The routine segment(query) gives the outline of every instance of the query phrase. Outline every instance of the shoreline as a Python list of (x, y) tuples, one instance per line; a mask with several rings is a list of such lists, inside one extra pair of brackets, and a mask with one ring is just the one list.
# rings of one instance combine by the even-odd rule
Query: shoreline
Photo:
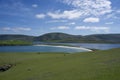
[(38, 44), (40, 45), (32, 45), (35, 46), (47, 46), (54, 47), (67, 48), (76, 49), (80, 49), (89, 51), (93, 51), (93, 50), (81, 47), (77, 47), (65, 46), (60, 46), (48, 45), (40, 44), (42, 45)]

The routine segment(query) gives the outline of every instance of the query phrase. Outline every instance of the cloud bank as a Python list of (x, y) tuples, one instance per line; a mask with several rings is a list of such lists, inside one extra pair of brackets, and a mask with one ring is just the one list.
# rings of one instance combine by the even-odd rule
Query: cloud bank
[(104, 15), (108, 13), (112, 12), (111, 5), (111, 4), (110, 0), (62, 0), (64, 1), (60, 1), (63, 3), (73, 7), (74, 9), (62, 11), (48, 12), (48, 14), (47, 15), (54, 19), (59, 19), (63, 18), (68, 19), (75, 19), (85, 16), (99, 16)]
[(11, 31), (15, 32), (26, 31), (31, 31), (31, 28), (23, 27), (13, 27), (15, 28), (9, 27), (3, 27), (2, 30), (5, 31)]
[(96, 32), (102, 32), (100, 31), (107, 33), (109, 32), (110, 28), (108, 27), (104, 27), (92, 26), (77, 26), (76, 25), (75, 30), (88, 30)]

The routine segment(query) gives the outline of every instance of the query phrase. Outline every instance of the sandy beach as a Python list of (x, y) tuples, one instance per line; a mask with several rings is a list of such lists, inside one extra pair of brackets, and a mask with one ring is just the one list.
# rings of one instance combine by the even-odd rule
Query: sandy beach
[(65, 46), (58, 46), (50, 45), (46, 45), (40, 44), (42, 45), (32, 45), (35, 46), (47, 46), (54, 47), (67, 48), (76, 49), (80, 49), (88, 51), (92, 51), (92, 50), (85, 48), (81, 47), (77, 47)]

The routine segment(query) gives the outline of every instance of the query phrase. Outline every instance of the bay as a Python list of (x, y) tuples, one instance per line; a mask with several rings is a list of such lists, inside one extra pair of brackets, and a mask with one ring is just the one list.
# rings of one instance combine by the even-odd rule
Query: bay
[(0, 47), (0, 52), (67, 52), (71, 53), (76, 52), (84, 52), (88, 51), (88, 50), (77, 48), (63, 47), (47, 46), (4, 46)]
[(120, 44), (103, 44), (99, 43), (101, 44), (95, 43), (67, 43), (67, 44), (75, 46), (82, 47), (86, 48), (93, 49), (106, 50), (114, 48), (120, 48)]
[(71, 53), (76, 52), (84, 52), (89, 51), (84, 49), (84, 48), (93, 49), (105, 50), (115, 48), (120, 48), (120, 44), (104, 44), (90, 43), (55, 43), (58, 44), (65, 44), (75, 46), (77, 46), (77, 48), (71, 48), (67, 47), (66, 49), (66, 47), (62, 47), (50, 46), (0, 46), (0, 52), (67, 52)]

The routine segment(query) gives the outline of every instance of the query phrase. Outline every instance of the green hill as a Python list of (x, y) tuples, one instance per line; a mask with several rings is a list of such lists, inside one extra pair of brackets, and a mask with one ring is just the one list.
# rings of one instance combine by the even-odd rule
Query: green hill
[(87, 43), (120, 43), (120, 34), (100, 34), (88, 35), (84, 36), (80, 35), (74, 35), (63, 33), (49, 33), (39, 36), (34, 36), (20, 35), (0, 35), (0, 40), (15, 40), (30, 41), (34, 41), (49, 42), (68, 42), (66, 43), (72, 42)]
[(84, 36), (78, 35), (73, 35), (62, 33), (50, 33), (46, 34), (42, 35), (43, 36), (36, 37), (36, 41), (49, 42), (73, 42), (88, 43), (120, 43), (120, 34), (102, 34), (88, 35)]
[(79, 39), (74, 35), (73, 35), (62, 33), (48, 33), (43, 35), (42, 35), (38, 37), (36, 37), (36, 41), (50, 42), (64, 42), (64, 41), (68, 42), (72, 42), (76, 39)]
[(13, 34), (4, 34), (2, 35), (1, 33), (0, 38), (0, 40), (4, 40), (2, 41), (7, 40), (15, 40), (28, 41), (33, 41), (34, 37), (34, 36), (23, 35)]

